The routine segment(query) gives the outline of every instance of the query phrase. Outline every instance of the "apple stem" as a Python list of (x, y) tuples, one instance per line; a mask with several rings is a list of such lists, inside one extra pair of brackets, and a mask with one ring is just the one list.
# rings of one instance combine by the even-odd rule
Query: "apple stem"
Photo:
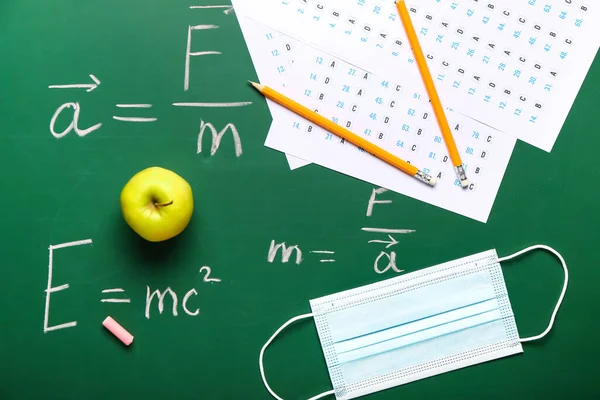
[(162, 204), (155, 203), (153, 204), (157, 207), (163, 207), (168, 206), (173, 204), (173, 200), (170, 201), (166, 203), (160, 203)]

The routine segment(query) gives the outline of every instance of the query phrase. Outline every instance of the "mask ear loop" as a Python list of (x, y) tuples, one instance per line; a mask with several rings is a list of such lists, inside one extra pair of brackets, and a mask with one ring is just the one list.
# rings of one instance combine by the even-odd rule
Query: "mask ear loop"
[[(315, 315), (311, 313), (308, 314), (300, 315), (292, 318), (286, 322), (279, 328), (275, 332), (269, 339), (262, 348), (260, 352), (259, 359), (259, 366), (262, 379), (264, 385), (269, 392), (275, 399), (280, 400), (284, 400), (276, 394), (271, 388), (268, 384), (266, 378), (264, 370), (263, 361), (265, 351), (278, 334), (291, 324), (299, 320), (312, 317)], [(322, 393), (307, 400), (316, 400), (335, 393), (334, 389)]]
[(547, 335), (552, 328), (557, 314), (566, 293), (569, 276), (567, 266), (565, 261), (561, 254), (549, 246), (541, 245), (534, 245), (511, 255), (497, 259), (499, 263), (505, 261), (512, 259), (530, 251), (537, 249), (543, 249), (555, 255), (561, 262), (564, 272), (564, 282), (562, 290), (547, 327), (544, 332), (536, 336), (518, 339), (521, 342), (525, 342), (534, 341), (542, 338)]

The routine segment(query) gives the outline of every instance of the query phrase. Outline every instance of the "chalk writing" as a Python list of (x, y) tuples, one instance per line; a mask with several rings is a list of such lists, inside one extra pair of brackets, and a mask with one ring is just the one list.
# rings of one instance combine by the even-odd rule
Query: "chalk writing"
[(176, 294), (169, 286), (165, 291), (161, 293), (160, 290), (156, 290), (151, 293), (149, 285), (147, 287), (145, 315), (148, 320), (150, 317), (150, 309), (154, 296), (158, 296), (158, 306), (159, 314), (162, 314), (164, 310), (164, 300), (167, 293), (171, 295), (172, 301), (172, 312), (174, 317), (178, 315), (177, 309), (178, 303), (178, 299)]
[[(129, 122), (155, 122), (158, 118), (138, 117), (129, 117), (113, 116), (113, 119), (120, 121)], [(119, 108), (138, 108), (147, 109), (153, 106), (150, 104), (117, 104), (116, 106)]]
[[(50, 121), (50, 133), (59, 140), (73, 130), (81, 137), (85, 136), (102, 127), (101, 122), (86, 129), (79, 128), (78, 123), (81, 110), (80, 104), (76, 102), (70, 102), (64, 104), (57, 109)], [(184, 91), (188, 91), (190, 87), (190, 68), (192, 57), (197, 57), (209, 55), (222, 55), (220, 51), (212, 50), (192, 51), (192, 40), (193, 32), (197, 31), (219, 29), (218, 25), (204, 24), (202, 25), (188, 25), (184, 72)], [(211, 156), (217, 152), (221, 139), (229, 128), (233, 134), (236, 157), (240, 157), (242, 153), (241, 139), (235, 126), (231, 123), (227, 125), (221, 131), (217, 131), (212, 124), (201, 121), (200, 132), (198, 136), (197, 149), (198, 155), (202, 150), (202, 137), (205, 129), (209, 129), (212, 135)], [(171, 103), (173, 107), (218, 108), (243, 107), (253, 103), (245, 101), (243, 102), (175, 102)], [(64, 84), (60, 85), (49, 85), (49, 89), (84, 89), (88, 92), (94, 91), (101, 83), (95, 75), (90, 74), (93, 83)], [(152, 123), (157, 121), (158, 117), (113, 115), (112, 119), (117, 121), (131, 123)], [(57, 120), (63, 111), (72, 107), (74, 113), (71, 123), (62, 131), (57, 131), (55, 126)], [(189, 6), (190, 9), (220, 9), (227, 15), (233, 11), (233, 5), (207, 5), (205, 6)], [(133, 108), (150, 109), (153, 104), (139, 103), (133, 104), (117, 104), (116, 107), (126, 109)]]
[(210, 5), (206, 6), (191, 6), (188, 8), (193, 9), (224, 9), (223, 12), (226, 15), (234, 11), (234, 9), (232, 5)]
[[(309, 252), (315, 254), (321, 254), (332, 255), (336, 253), (334, 251), (322, 250), (313, 250)], [(319, 260), (322, 263), (330, 263), (335, 262), (335, 259), (327, 258)]]
[(191, 24), (188, 28), (187, 44), (185, 62), (184, 85), (184, 91), (189, 91), (189, 84), (190, 62), (192, 56), (217, 55), (223, 54), (221, 52), (215, 51), (211, 51), (191, 52), (192, 32), (199, 30), (216, 29), (220, 27), (213, 25), (203, 25), (191, 26)]
[(96, 89), (100, 84), (101, 83), (99, 79), (97, 78), (92, 74), (89, 75), (94, 82), (93, 84), (77, 84), (55, 85), (50, 85), (49, 88), (52, 89), (81, 89), (79, 88), (87, 89), (86, 92), (90, 92)]
[[(69, 328), (77, 326), (77, 321), (72, 321), (51, 326), (50, 327), (49, 322), (51, 299), (51, 294), (65, 290), (70, 288), (68, 283), (57, 286), (53, 286), (53, 282), (54, 254), (56, 250), (85, 245), (92, 244), (92, 239), (81, 240), (54, 245), (49, 245), (49, 254), (47, 286), (45, 290), (46, 297), (45, 302), (43, 329), (44, 333), (57, 330)], [(145, 317), (150, 320), (150, 311), (152, 307), (153, 301), (156, 297), (159, 314), (164, 312), (166, 298), (169, 294), (172, 304), (172, 315), (176, 317), (178, 313), (179, 300), (176, 292), (169, 287), (162, 291), (157, 289), (153, 291), (146, 285)], [(110, 288), (101, 290), (102, 297), (101, 302), (115, 304), (130, 304), (132, 299), (125, 297), (125, 289), (121, 288)], [(181, 303), (181, 307), (187, 315), (196, 316), (199, 314), (199, 308), (191, 310), (188, 306), (191, 297), (198, 295), (197, 289), (193, 288), (186, 292)], [(214, 283), (221, 282), (221, 279), (211, 277), (212, 269), (207, 266), (202, 266), (199, 271), (201, 276), (204, 272), (203, 282)]]
[[(298, 266), (303, 260), (303, 255), (302, 251), (298, 245), (288, 245), (284, 242), (280, 243), (276, 243), (275, 240), (272, 240), (268, 251), (267, 260), (269, 263), (273, 263), (277, 256), (279, 250), (281, 250), (281, 263), (288, 263), (294, 254), (295, 252), (295, 262)], [(336, 260), (331, 256), (335, 255), (335, 251), (327, 250), (310, 250), (310, 254), (318, 255), (321, 257), (318, 261), (321, 263), (334, 263)]]
[(376, 189), (373, 189), (369, 200), (366, 215), (368, 217), (372, 216), (374, 204), (389, 204), (393, 202), (390, 200), (376, 200), (376, 195), (384, 193), (388, 191), (388, 190), (384, 188), (380, 188)]
[[(101, 299), (101, 302), (106, 303), (130, 303), (131, 301), (130, 299), (126, 298), (111, 298), (107, 299)], [(102, 290), (103, 295), (104, 294), (109, 293), (123, 293), (125, 289), (119, 288), (116, 288), (112, 289), (108, 289)]]
[(125, 117), (113, 116), (113, 119), (126, 122), (154, 122), (158, 119), (157, 118), (153, 118), (133, 117)]
[(296, 251), (296, 264), (300, 264), (302, 261), (302, 252), (297, 245), (290, 246), (286, 246), (285, 242), (277, 244), (275, 244), (275, 240), (272, 240), (270, 246), (267, 258), (268, 262), (271, 263), (273, 262), (277, 254), (277, 252), (280, 248), (282, 251), (282, 257), (281, 262), (286, 263), (288, 262), (293, 252)]
[(191, 296), (192, 295), (196, 295), (198, 294), (196, 290), (194, 289), (190, 289), (183, 298), (182, 307), (187, 314), (191, 316), (197, 316), (199, 313), (199, 308), (192, 312), (187, 307), (187, 302)]
[(393, 246), (399, 243), (393, 236), (389, 235), (388, 236), (390, 240), (391, 241), (381, 240), (369, 240), (368, 243), (378, 243), (387, 244), (386, 248), (392, 247)]
[[(380, 233), (387, 234), (389, 240), (375, 239), (369, 240), (368, 243), (384, 244), (386, 249), (387, 249), (400, 243), (394, 238), (391, 234), (407, 234), (415, 232), (415, 230), (409, 229), (378, 228), (370, 227), (364, 227), (360, 229), (365, 232), (374, 233)], [(382, 250), (376, 258), (374, 264), (374, 269), (376, 273), (383, 274), (391, 269), (395, 272), (399, 273), (404, 272), (396, 267), (396, 253), (392, 250), (389, 254)], [(379, 268), (379, 262), (383, 257), (387, 257), (389, 263), (382, 269)]]
[(53, 264), (53, 259), (54, 251), (60, 249), (71, 247), (84, 245), (93, 243), (91, 239), (86, 239), (54, 245), (49, 245), (49, 255), (48, 274), (47, 287), (45, 291), (46, 295), (44, 318), (44, 324), (43, 329), (44, 333), (51, 331), (74, 327), (77, 325), (77, 321), (73, 321), (52, 326), (49, 326), (49, 317), (50, 307), (51, 293), (55, 293), (69, 288), (69, 283), (54, 287), (52, 286)]
[(200, 154), (202, 151), (202, 141), (204, 133), (207, 128), (209, 129), (212, 135), (211, 156), (215, 155), (219, 148), (222, 138), (229, 128), (231, 132), (233, 137), (234, 143), (235, 153), (237, 157), (242, 156), (242, 149), (241, 140), (238, 132), (234, 124), (230, 123), (225, 126), (219, 133), (216, 129), (211, 123), (206, 123), (201, 119), (200, 130), (197, 142), (197, 154)]
[[(154, 297), (156, 296), (158, 300), (158, 308), (159, 314), (163, 313), (165, 304), (164, 303), (166, 295), (169, 294), (172, 302), (172, 315), (177, 318), (178, 314), (178, 297), (175, 291), (168, 287), (162, 292), (158, 290), (151, 292), (150, 286), (146, 286), (147, 289), (146, 296), (145, 315), (147, 319), (150, 319), (150, 311)], [(187, 304), (191, 296), (198, 294), (196, 289), (192, 288), (184, 295), (182, 303), (182, 308), (187, 315), (196, 316), (199, 314), (199, 308), (193, 311), (190, 311)]]
[(224, 102), (185, 102), (181, 103), (174, 103), (171, 105), (178, 107), (186, 107), (209, 108), (219, 108), (240, 107), (250, 105), (253, 103), (251, 102), (232, 102), (228, 103)]
[[(80, 107), (79, 103), (75, 102), (76, 103), (70, 102), (64, 104), (57, 109), (52, 118), (50, 122), (50, 131), (55, 138), (60, 139), (66, 135), (73, 130), (75, 130), (76, 134), (82, 137), (100, 128), (103, 124), (99, 123), (86, 129), (80, 129), (78, 126), (78, 121), (80, 113)], [(71, 122), (67, 128), (63, 131), (59, 133), (55, 131), (55, 124), (57, 119), (61, 113), (66, 108), (74, 108), (74, 114)]]
[[(403, 272), (403, 270), (398, 269), (396, 265), (396, 254), (394, 251), (387, 253), (382, 251), (379, 255), (375, 260), (374, 265), (374, 269), (376, 273), (381, 274), (386, 272), (391, 269), (396, 272), (399, 273)], [(388, 260), (388, 263), (385, 268), (381, 270), (378, 265), (380, 259), (385, 256)]]
[(381, 233), (385, 233), (389, 234), (393, 233), (400, 234), (406, 234), (415, 232), (415, 230), (409, 229), (394, 229), (380, 228), (364, 227), (360, 229), (366, 232)]
[(204, 266), (200, 268), (199, 273), (201, 273), (205, 272), (206, 274), (203, 279), (204, 282), (221, 282), (221, 279), (215, 278), (211, 278), (210, 276), (211, 272), (211, 268), (207, 266)]
[[(172, 315), (176, 318), (179, 314), (179, 298), (176, 292), (169, 287), (162, 291), (158, 289), (152, 290), (147, 284), (146, 289), (146, 293), (144, 314), (147, 319), (151, 319), (151, 311), (155, 298), (159, 314), (163, 314), (165, 308), (165, 304), (170, 298), (172, 310)], [(192, 288), (185, 293), (181, 303), (181, 308), (188, 316), (197, 316), (200, 312), (199, 308), (193, 309), (188, 308), (188, 304), (192, 296), (198, 296), (196, 288)], [(202, 275), (204, 272), (203, 282), (212, 283), (216, 283), (221, 282), (221, 279), (211, 277), (212, 269), (207, 266), (202, 266), (198, 272)], [(130, 303), (131, 299), (120, 297), (117, 298), (103, 299), (100, 302), (107, 303)], [(126, 291), (122, 288), (114, 288), (102, 290), (102, 294), (122, 294)]]
[(121, 108), (150, 108), (153, 106), (150, 104), (117, 104), (116, 107)]

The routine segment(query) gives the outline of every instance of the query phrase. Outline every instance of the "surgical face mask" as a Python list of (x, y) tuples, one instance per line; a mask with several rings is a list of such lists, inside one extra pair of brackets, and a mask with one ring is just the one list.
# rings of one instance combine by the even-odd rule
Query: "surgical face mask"
[[(567, 289), (568, 273), (566, 263), (560, 254), (547, 246), (537, 245), (503, 258), (498, 258), (495, 250), (491, 250), (362, 287), (315, 299), (310, 301), (312, 313), (290, 319), (276, 331), (262, 348), (259, 358), (259, 365), (263, 383), (274, 398), (282, 400), (268, 385), (263, 366), (264, 352), (276, 336), (291, 323), (306, 318), (314, 318), (333, 388), (310, 399), (314, 400), (333, 394), (336, 399), (351, 399), (446, 372), (523, 352), (522, 343), (543, 338), (550, 330)], [(519, 338), (500, 263), (535, 249), (544, 249), (558, 257), (563, 267), (565, 276), (563, 288), (547, 328), (539, 335), (527, 338)]]

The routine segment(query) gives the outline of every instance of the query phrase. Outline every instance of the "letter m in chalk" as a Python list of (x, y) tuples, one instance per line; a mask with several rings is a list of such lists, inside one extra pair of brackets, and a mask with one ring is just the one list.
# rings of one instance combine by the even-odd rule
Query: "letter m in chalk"
[(161, 293), (159, 289), (151, 293), (149, 285), (147, 287), (146, 305), (145, 312), (146, 319), (150, 319), (150, 306), (151, 308), (153, 298), (156, 296), (158, 297), (158, 309), (160, 314), (162, 314), (164, 310), (164, 300), (168, 292), (171, 296), (172, 300), (172, 312), (174, 317), (178, 315), (177, 309), (178, 305), (178, 299), (176, 294), (169, 286), (165, 291)]
[(233, 137), (236, 157), (239, 157), (242, 153), (242, 149), (241, 140), (238, 132), (235, 126), (231, 123), (227, 124), (221, 131), (217, 132), (217, 129), (210, 123), (206, 123), (201, 120), (200, 129), (197, 142), (197, 154), (200, 154), (202, 151), (202, 143), (205, 130), (209, 129), (212, 135), (211, 156), (215, 155), (219, 147), (222, 139), (227, 130), (230, 130)]
[(283, 250), (282, 251), (282, 263), (287, 263), (292, 255), (295, 250), (296, 252), (296, 264), (300, 264), (302, 260), (302, 253), (300, 249), (299, 249), (297, 245), (289, 246), (289, 247), (284, 243), (275, 244), (275, 240), (272, 240), (270, 246), (268, 257), (268, 262), (271, 263), (273, 262), (276, 256), (279, 249)]

